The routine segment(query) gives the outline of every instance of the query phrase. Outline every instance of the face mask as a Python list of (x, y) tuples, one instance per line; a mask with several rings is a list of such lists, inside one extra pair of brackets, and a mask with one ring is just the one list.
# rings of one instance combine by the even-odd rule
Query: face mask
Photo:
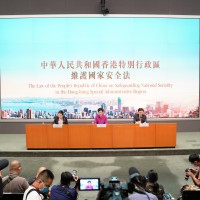
[(49, 191), (49, 187), (44, 187), (44, 188), (39, 190), (40, 193), (48, 193)]

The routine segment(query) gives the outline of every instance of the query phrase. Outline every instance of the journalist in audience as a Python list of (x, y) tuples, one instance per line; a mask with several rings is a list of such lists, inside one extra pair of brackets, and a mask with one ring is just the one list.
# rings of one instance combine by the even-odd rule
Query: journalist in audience
[(2, 174), (0, 169), (0, 200), (2, 199), (3, 195), (3, 191), (2, 178)]
[[(130, 200), (136, 200), (134, 199), (141, 200), (158, 200), (156, 196), (153, 194), (146, 192), (145, 190), (147, 182), (146, 178), (143, 176), (141, 176), (136, 168), (133, 169), (135, 169), (134, 171), (132, 170), (130, 177), (130, 187), (132, 191), (129, 192), (133, 193), (127, 198)], [(129, 173), (130, 175), (130, 170)]]
[(54, 117), (53, 125), (54, 124), (68, 124), (68, 120), (67, 117), (64, 116), (64, 112), (61, 110), (60, 110), (57, 115), (57, 116)]
[(32, 185), (33, 183), (42, 171), (46, 169), (46, 167), (40, 167), (37, 171), (36, 176), (33, 178), (32, 178), (28, 181), (29, 185)]
[(96, 115), (94, 120), (94, 124), (108, 124), (108, 121), (106, 115), (104, 115), (104, 110), (101, 108), (98, 109), (98, 114)]
[(24, 193), (24, 192), (28, 187), (29, 186), (27, 180), (24, 178), (19, 176), (21, 172), (22, 169), (20, 161), (16, 160), (14, 160), (10, 162), (10, 167), (9, 172), (10, 172), (8, 176), (3, 177), (2, 181), (3, 183), (3, 192), (8, 193)]
[[(61, 176), (60, 185), (54, 185), (51, 190), (50, 196), (50, 200), (76, 200), (78, 195), (78, 188), (77, 186), (78, 176), (73, 177), (73, 175), (69, 172), (62, 172)], [(74, 188), (71, 188), (70, 185), (72, 181), (75, 181), (76, 184)]]
[(43, 200), (44, 198), (44, 196), (40, 193), (45, 193), (49, 191), (49, 188), (52, 184), (54, 177), (53, 173), (50, 170), (46, 169), (42, 171), (35, 180), (32, 185), (31, 184), (25, 192), (23, 198), (23, 200)]
[[(46, 170), (46, 167), (40, 167), (37, 171), (36, 176), (33, 178), (32, 178), (28, 181), (29, 185), (32, 185), (33, 183), (42, 171)], [(51, 192), (47, 191), (41, 192), (43, 191), (39, 192), (44, 196), (44, 199), (48, 199), (49, 197), (49, 193)]]
[(196, 167), (198, 167), (198, 169), (191, 169), (191, 168), (187, 170), (186, 171), (186, 176), (191, 177), (195, 185), (198, 185), (196, 186), (200, 187), (200, 158), (198, 154), (191, 154), (189, 157), (189, 162), (195, 166)]
[(143, 108), (139, 108), (137, 113), (134, 115), (133, 119), (133, 123), (143, 123), (147, 122), (147, 118), (145, 114), (144, 113), (144, 109)]
[(158, 184), (158, 174), (157, 172), (153, 170), (149, 170), (148, 174), (147, 175), (147, 180), (148, 180), (146, 188), (145, 188), (147, 192), (154, 194), (156, 197), (157, 195), (158, 200), (163, 200), (163, 194), (165, 193), (164, 188), (162, 185)]

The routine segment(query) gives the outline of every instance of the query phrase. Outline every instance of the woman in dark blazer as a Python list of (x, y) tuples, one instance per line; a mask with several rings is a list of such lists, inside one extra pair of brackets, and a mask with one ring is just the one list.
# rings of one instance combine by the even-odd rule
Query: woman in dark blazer
[(57, 115), (57, 116), (54, 117), (53, 125), (54, 124), (68, 124), (68, 120), (67, 117), (65, 117), (63, 112), (64, 111), (60, 110)]

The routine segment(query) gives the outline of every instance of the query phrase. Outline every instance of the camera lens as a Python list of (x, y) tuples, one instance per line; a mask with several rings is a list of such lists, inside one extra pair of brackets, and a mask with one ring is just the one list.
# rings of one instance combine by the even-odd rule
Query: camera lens
[(185, 178), (185, 179), (187, 182), (189, 178), (190, 177), (186, 175)]
[[(185, 178), (186, 182), (189, 178), (189, 177), (186, 173)], [(191, 170), (188, 168), (184, 170), (186, 171), (184, 172), (189, 172)]]

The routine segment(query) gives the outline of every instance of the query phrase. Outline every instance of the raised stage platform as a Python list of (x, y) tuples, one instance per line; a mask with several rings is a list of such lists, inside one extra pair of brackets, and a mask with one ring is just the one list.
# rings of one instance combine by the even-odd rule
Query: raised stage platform
[(200, 152), (200, 132), (177, 132), (177, 143), (176, 148), (159, 148), (137, 149), (90, 149), (84, 150), (80, 149), (70, 150), (28, 150), (26, 148), (26, 134), (0, 134), (0, 157), (94, 157), (117, 156), (144, 156), (179, 155), (188, 155), (188, 154)]

